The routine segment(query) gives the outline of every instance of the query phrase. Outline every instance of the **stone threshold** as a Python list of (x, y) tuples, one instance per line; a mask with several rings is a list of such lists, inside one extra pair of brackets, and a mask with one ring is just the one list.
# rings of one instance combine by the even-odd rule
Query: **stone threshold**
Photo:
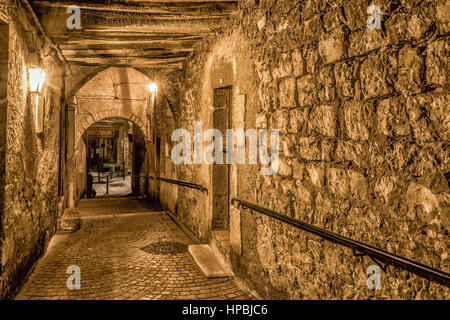
[(204, 274), (208, 278), (228, 278), (234, 275), (227, 269), (219, 258), (214, 252), (209, 245), (204, 244), (202, 245), (190, 245), (188, 249), (193, 259)]

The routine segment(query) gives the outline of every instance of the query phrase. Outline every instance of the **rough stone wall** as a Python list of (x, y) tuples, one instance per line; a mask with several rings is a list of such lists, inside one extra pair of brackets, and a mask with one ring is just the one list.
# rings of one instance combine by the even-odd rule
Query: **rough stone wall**
[[(178, 178), (177, 167), (171, 160), (171, 151), (175, 143), (171, 141), (171, 136), (173, 131), (176, 127), (174, 118), (169, 106), (167, 100), (161, 97), (154, 114), (153, 122), (155, 137), (159, 137), (160, 141), (159, 168), (157, 169), (158, 162), (156, 160), (156, 145), (155, 147), (155, 157), (150, 159), (150, 166), (151, 168), (150, 175), (154, 177), (156, 176), (176, 180), (183, 180)], [(152, 180), (149, 184), (150, 188), (150, 194), (154, 196), (154, 192), (156, 185), (159, 185), (160, 191), (159, 189), (160, 195), (159, 199), (162, 206), (173, 213), (178, 214), (177, 196), (180, 188), (176, 185), (161, 181)]]
[[(0, 5), (0, 12), (8, 18), (9, 28), (9, 61), (6, 118), (7, 123), (6, 134), (5, 157), (6, 162), (4, 175), (5, 187), (4, 194), (5, 204), (1, 217), (3, 229), (0, 239), (1, 264), (0, 285), (0, 298), (11, 298), (20, 288), (34, 262), (40, 257), (56, 229), (58, 198), (58, 166), (60, 146), (59, 135), (61, 104), (64, 91), (64, 67), (44, 39), (40, 37), (22, 7), (17, 7), (17, 1), (3, 1)], [(35, 110), (31, 106), (28, 93), (27, 56), (31, 52), (41, 57), (43, 68), (48, 72), (43, 92), (45, 101), (44, 133), (38, 137), (35, 132)]]
[[(210, 78), (221, 78), (214, 66), (223, 64), (217, 56), (223, 56), (236, 64), (232, 80), (234, 113), (241, 114), (245, 128), (280, 129), (280, 168), (277, 175), (261, 176), (256, 166), (237, 165), (231, 191), (238, 197), (337, 233), (378, 247), (449, 273), (449, 171), (449, 62), (450, 0), (412, 1), (373, 1), (381, 8), (382, 30), (369, 30), (366, 25), (368, 1), (356, 0), (259, 1), (249, 0), (240, 3), (240, 11), (231, 28), (205, 42), (187, 64), (183, 77), (174, 74), (173, 83), (179, 94), (179, 126), (192, 130), (193, 120), (202, 120), (205, 128), (211, 128), (212, 88), (222, 86)], [(243, 278), (264, 297), (296, 299), (433, 299), (450, 297), (448, 288), (393, 267), (382, 273), (381, 289), (369, 290), (366, 285), (367, 267), (375, 263), (367, 258), (353, 256), (352, 251), (261, 215), (241, 212), (242, 254), (233, 250), (231, 260), (234, 272)], [(203, 239), (209, 239), (211, 214), (210, 198), (179, 189), (178, 198), (180, 219)], [(179, 165), (178, 178), (210, 186), (209, 165)], [(245, 104), (236, 108), (238, 95), (245, 95)], [(253, 61), (249, 70), (248, 57)]]
[[(2, 18), (6, 18), (0, 15), (0, 89), (0, 234), (2, 234), (2, 219), (5, 201), (4, 197), (5, 181), (5, 161), (6, 149), (5, 151), (6, 143), (6, 122), (7, 104), (8, 70), (8, 59), (9, 27)], [(0, 237), (0, 258), (1, 256), (1, 239)], [(1, 264), (0, 262), (0, 282), (1, 280)]]

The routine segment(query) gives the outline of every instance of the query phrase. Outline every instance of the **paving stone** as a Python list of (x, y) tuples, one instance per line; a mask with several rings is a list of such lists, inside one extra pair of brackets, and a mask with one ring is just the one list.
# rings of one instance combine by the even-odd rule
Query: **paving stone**
[[(143, 247), (163, 242), (184, 244), (186, 248), (193, 243), (174, 223), (164, 212), (159, 211), (141, 199), (115, 199), (116, 208), (111, 206), (110, 200), (86, 200), (79, 206), (83, 222), (81, 230), (71, 234), (56, 235), (52, 240), (46, 253), (37, 265), (16, 299), (23, 300), (47, 300), (62, 299), (66, 300), (99, 299), (203, 299), (207, 296), (212, 299), (236, 298), (243, 299), (253, 299), (251, 295), (241, 290), (235, 283), (233, 278), (221, 279), (208, 279), (196, 265), (187, 250), (164, 250), (160, 252), (148, 253), (142, 250)], [(71, 275), (65, 272), (70, 265), (77, 265), (81, 272), (81, 289), (68, 290), (66, 282)], [(108, 213), (105, 207), (110, 208), (114, 215)]]

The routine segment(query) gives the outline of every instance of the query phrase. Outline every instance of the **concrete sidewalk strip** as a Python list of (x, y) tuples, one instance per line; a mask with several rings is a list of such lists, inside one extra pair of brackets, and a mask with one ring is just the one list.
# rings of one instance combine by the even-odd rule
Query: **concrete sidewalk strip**
[(188, 249), (191, 255), (196, 263), (207, 278), (222, 278), (231, 277), (232, 275), (222, 264), (209, 245), (190, 245)]

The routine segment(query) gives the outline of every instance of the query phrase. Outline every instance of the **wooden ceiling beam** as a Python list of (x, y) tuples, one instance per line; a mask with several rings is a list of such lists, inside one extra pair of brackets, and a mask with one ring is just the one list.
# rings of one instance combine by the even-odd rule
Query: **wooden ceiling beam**
[[(121, 66), (143, 68), (154, 70), (172, 70), (181, 68), (187, 56), (194, 51), (194, 46), (206, 36), (212, 33), (230, 18), (238, 10), (238, 0), (75, 0), (35, 0), (31, 2), (36, 14), (51, 38), (62, 51), (64, 57), (72, 64), (86, 66)], [(67, 20), (70, 15), (67, 11), (67, 6), (76, 5), (81, 8), (81, 30), (68, 30), (67, 25)]]
[(103, 61), (98, 62), (80, 61), (68, 61), (72, 65), (84, 66), (89, 67), (100, 67), (98, 66), (107, 67), (111, 66), (116, 67), (128, 67), (146, 69), (156, 69), (162, 72), (169, 73), (174, 70), (181, 69), (184, 63), (180, 62), (170, 63), (150, 64), (146, 62), (138, 62), (134, 61), (131, 63), (128, 61), (122, 61), (111, 63), (106, 63)]
[(62, 50), (63, 55), (67, 57), (84, 57), (107, 56), (124, 56), (131, 57), (154, 56), (158, 56), (172, 54), (183, 56), (193, 51), (192, 48), (163, 49), (134, 49), (125, 48), (121, 49), (79, 49), (75, 50), (71, 49), (67, 50)]
[(70, 1), (60, 1), (37, 0), (32, 2), (34, 7), (60, 8), (65, 9), (70, 6), (75, 5), (84, 11), (120, 12), (122, 13), (157, 14), (182, 14), (188, 16), (210, 15), (219, 16), (230, 15), (236, 10), (238, 1), (179, 1), (140, 2), (125, 2), (121, 1), (108, 3), (104, 2)]
[(108, 58), (100, 57), (91, 57), (87, 58), (81, 57), (73, 57), (67, 60), (69, 61), (90, 63), (93, 64), (103, 64), (101, 63), (110, 64), (133, 64), (133, 62), (140, 64), (152, 65), (159, 64), (164, 64), (179, 63), (184, 61), (186, 57), (178, 57), (158, 58), (154, 58), (149, 59), (143, 58), (138, 58), (116, 57), (106, 57)]

